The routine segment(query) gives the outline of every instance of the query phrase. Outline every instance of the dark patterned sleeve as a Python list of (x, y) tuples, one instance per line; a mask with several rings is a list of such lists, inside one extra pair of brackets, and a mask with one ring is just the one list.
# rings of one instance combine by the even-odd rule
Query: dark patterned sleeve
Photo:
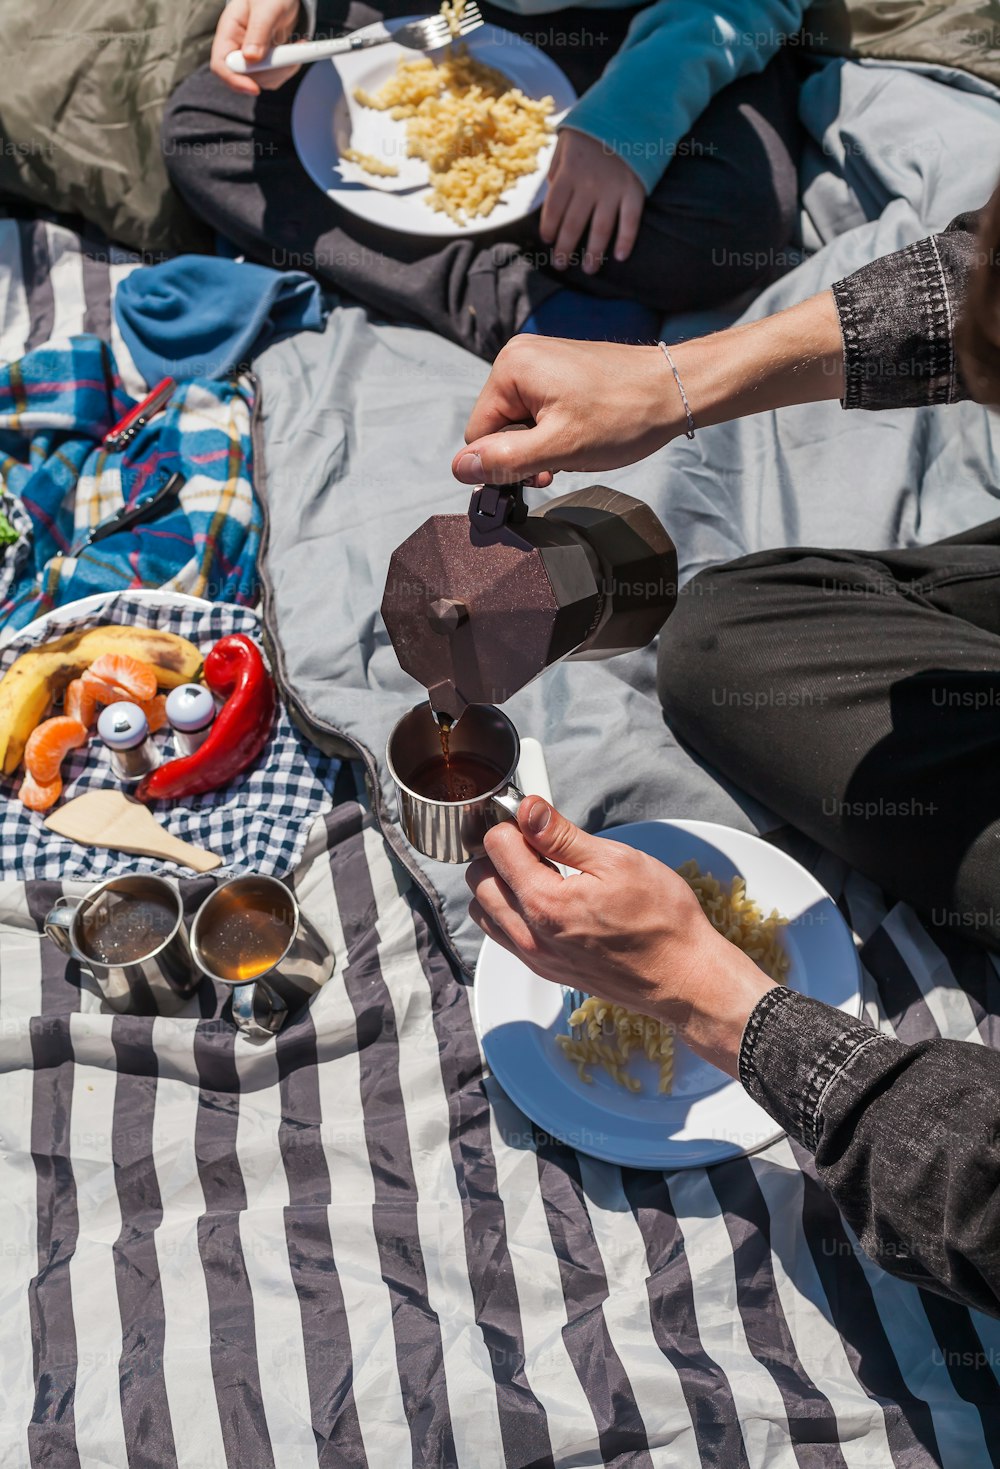
[(843, 331), (845, 358), (845, 408), (882, 409), (954, 403), (970, 396), (961, 374), (956, 354), (955, 331), (976, 251), (977, 212), (956, 218), (944, 231), (877, 260), (834, 284), (833, 289)]
[(866, 1253), (889, 1273), (990, 1314), (1000, 1317), (1000, 1053), (981, 1045), (944, 1039), (908, 1045), (824, 1004), (778, 986), (767, 991), (752, 1011), (744, 1032), (739, 1059), (740, 1080), (751, 1097), (814, 1156), (817, 1171)]

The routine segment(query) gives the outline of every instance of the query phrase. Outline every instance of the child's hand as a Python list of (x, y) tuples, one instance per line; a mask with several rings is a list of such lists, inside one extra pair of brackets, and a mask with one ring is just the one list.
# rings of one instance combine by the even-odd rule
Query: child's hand
[(614, 259), (624, 262), (631, 252), (637, 236), (645, 200), (644, 186), (628, 164), (599, 140), (570, 128), (561, 129), (548, 177), (549, 187), (541, 213), (540, 232), (543, 242), (553, 245), (552, 262), (557, 269), (565, 269), (590, 224), (581, 268), (589, 274), (595, 273), (604, 261), (614, 235)]
[(300, 8), (299, 0), (230, 0), (223, 10), (218, 23), (211, 51), (211, 69), (214, 75), (236, 91), (251, 96), (257, 96), (262, 89), (275, 89), (287, 80), (298, 68), (292, 67), (262, 73), (255, 77), (234, 73), (226, 64), (226, 57), (235, 50), (242, 50), (247, 61), (260, 61), (268, 50), (289, 40), (295, 30)]

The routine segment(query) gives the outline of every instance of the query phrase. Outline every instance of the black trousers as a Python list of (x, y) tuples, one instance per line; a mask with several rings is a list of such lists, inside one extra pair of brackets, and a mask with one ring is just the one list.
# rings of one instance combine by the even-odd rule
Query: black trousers
[[(782, 272), (797, 218), (798, 70), (792, 52), (783, 50), (762, 73), (737, 81), (715, 98), (679, 148), (646, 205), (638, 239), (628, 262), (608, 261), (596, 276), (587, 276), (577, 264), (558, 274), (549, 267), (549, 250), (538, 238), (536, 213), (513, 236), (482, 235), (445, 241), (414, 239), (366, 224), (335, 206), (305, 174), (291, 141), (291, 107), (302, 73), (277, 90), (250, 99), (233, 92), (203, 68), (185, 81), (167, 104), (162, 141), (171, 180), (197, 214), (254, 259), (283, 269), (306, 268), (332, 287), (395, 319), (422, 323), (490, 360), (531, 311), (563, 283), (594, 294), (630, 298), (664, 313), (715, 305)], [(567, 9), (544, 16), (517, 16), (483, 1), (485, 19), (524, 34), (561, 64), (579, 92), (593, 83), (620, 46), (635, 10)], [(355, 3), (344, 17), (354, 26), (377, 18), (377, 13)], [(382, 13), (412, 13), (412, 0), (387, 0)]]
[(1000, 519), (918, 550), (862, 552), (796, 548), (760, 553), (702, 573), (687, 585), (660, 640), (659, 690), (669, 724), (679, 737), (729, 778), (890, 892), (920, 909), (933, 925), (953, 927), (1000, 948)]

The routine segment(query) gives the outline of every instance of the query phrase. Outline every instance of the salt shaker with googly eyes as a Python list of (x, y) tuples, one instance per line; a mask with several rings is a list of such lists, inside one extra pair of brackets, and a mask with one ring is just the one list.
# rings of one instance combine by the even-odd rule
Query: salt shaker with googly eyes
[(125, 784), (134, 784), (160, 764), (161, 756), (150, 734), (148, 719), (139, 705), (126, 701), (118, 701), (105, 707), (98, 718), (98, 735), (109, 750), (113, 773)]
[(203, 744), (211, 729), (216, 713), (215, 701), (210, 691), (202, 685), (187, 683), (174, 688), (167, 696), (165, 710), (167, 719), (173, 731), (175, 748), (179, 756), (191, 755)]

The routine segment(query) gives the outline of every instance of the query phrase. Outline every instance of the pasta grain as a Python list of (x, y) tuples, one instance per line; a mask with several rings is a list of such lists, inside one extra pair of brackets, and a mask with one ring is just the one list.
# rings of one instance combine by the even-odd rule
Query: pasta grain
[(372, 155), (361, 152), (352, 148), (344, 148), (340, 155), (345, 161), (352, 162), (373, 176), (384, 177), (391, 177), (398, 176), (398, 168)]

